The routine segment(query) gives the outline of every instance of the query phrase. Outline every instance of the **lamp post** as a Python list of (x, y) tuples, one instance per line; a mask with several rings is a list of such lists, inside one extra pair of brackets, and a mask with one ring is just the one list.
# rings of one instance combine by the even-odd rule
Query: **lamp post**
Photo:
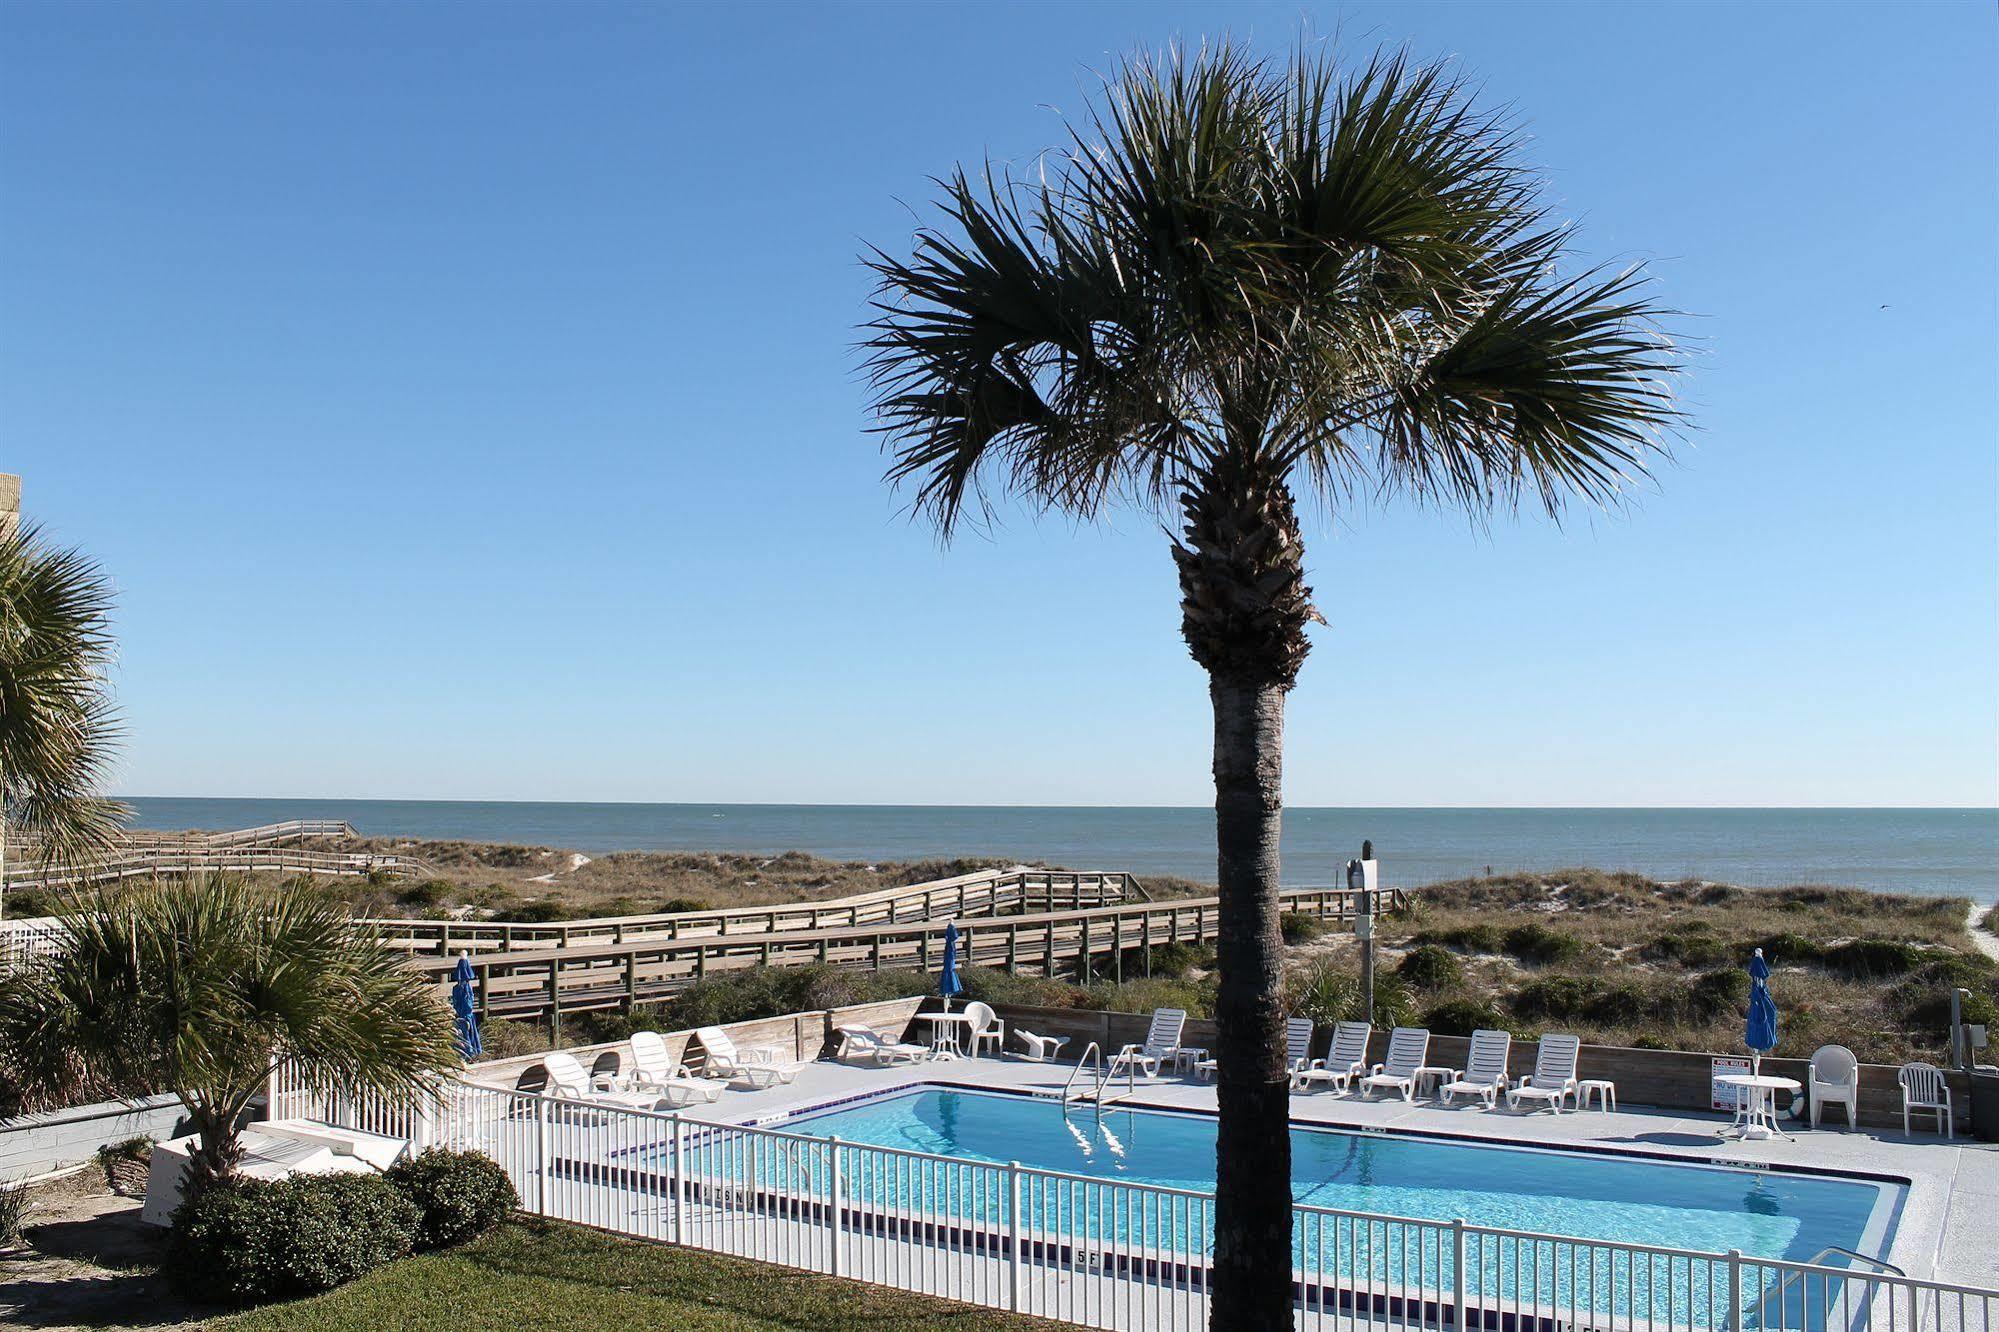
[(1348, 888), (1357, 892), (1355, 911), (1355, 934), (1361, 945), (1362, 986), (1364, 1005), (1364, 1020), (1371, 1025), (1373, 1021), (1375, 954), (1374, 921), (1378, 888), (1378, 863), (1374, 857), (1371, 840), (1364, 839), (1360, 859), (1347, 862)]

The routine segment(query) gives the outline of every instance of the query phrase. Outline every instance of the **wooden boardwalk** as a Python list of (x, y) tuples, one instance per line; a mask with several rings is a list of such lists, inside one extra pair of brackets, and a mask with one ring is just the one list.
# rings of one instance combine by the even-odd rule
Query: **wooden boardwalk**
[(350, 877), (384, 875), (394, 878), (421, 878), (433, 873), (419, 858), (395, 854), (334, 851), (305, 845), (310, 838), (356, 837), (355, 829), (344, 821), (298, 820), (215, 833), (170, 834), (134, 832), (123, 835), (117, 848), (83, 862), (42, 862), (29, 845), (19, 861), (5, 866), (4, 887), (67, 887), (145, 877), (178, 877), (198, 874), (262, 872)]
[[(481, 1016), (559, 1021), (566, 1012), (629, 1006), (666, 998), (704, 977), (742, 969), (820, 964), (846, 968), (931, 970), (941, 966), (947, 919), (936, 919), (725, 934), (719, 932), (471, 955)], [(960, 963), (1044, 976), (1069, 975), (1083, 982), (1149, 973), (1152, 949), (1166, 944), (1212, 940), (1218, 924), (1218, 899), (1209, 897), (958, 919)], [(1346, 889), (1302, 888), (1283, 892), (1283, 909), (1327, 919), (1350, 920), (1358, 894)], [(417, 958), (413, 964), (445, 985), (458, 961), (452, 956)], [(1386, 890), (1384, 910), (1407, 904), (1401, 890)]]

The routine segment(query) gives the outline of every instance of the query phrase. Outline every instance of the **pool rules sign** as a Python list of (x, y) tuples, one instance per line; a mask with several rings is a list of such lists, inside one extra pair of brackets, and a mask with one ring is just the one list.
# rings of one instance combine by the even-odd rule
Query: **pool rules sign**
[(1729, 1076), (1748, 1076), (1751, 1072), (1751, 1062), (1748, 1058), (1716, 1056), (1711, 1058), (1711, 1109), (1718, 1112), (1733, 1112), (1737, 1110), (1741, 1094), (1734, 1088), (1721, 1085), (1718, 1079)]

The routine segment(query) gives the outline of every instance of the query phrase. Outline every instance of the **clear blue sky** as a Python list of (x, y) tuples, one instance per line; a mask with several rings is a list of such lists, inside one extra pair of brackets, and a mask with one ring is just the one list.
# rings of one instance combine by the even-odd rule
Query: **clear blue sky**
[(862, 243), (904, 244), (929, 176), (984, 153), (1023, 160), (1049, 143), (1117, 52), (1230, 29), (1276, 51), (1312, 27), (1459, 59), (1532, 130), (1532, 152), (1593, 256), (1648, 260), (1699, 342), (1686, 397), (1700, 430), (1631, 514), (1491, 528), (1396, 509), (1350, 511), (1309, 531), (1311, 576), (1327, 619), (1291, 709), (1287, 796), (1293, 804), (1991, 804), (1999, 800), (1999, 277), (1992, 5), (1304, 5), (1289, 3), (668, 8), (649, 4), (12, 4), (0, 9), (0, 470), (23, 472), (30, 511), (116, 574), (128, 744), (119, 788), (133, 794), (947, 803), (1200, 803), (1209, 798), (1206, 688), (1179, 641), (1174, 573), (1156, 520), (1128, 513), (1101, 531), (1026, 517), (942, 551), (883, 488), (850, 345), (867, 290)]

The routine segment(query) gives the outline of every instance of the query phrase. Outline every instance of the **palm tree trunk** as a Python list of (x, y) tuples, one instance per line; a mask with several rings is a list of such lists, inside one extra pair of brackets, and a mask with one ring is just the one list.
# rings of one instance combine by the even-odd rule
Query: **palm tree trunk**
[(1289, 1087), (1280, 989), (1283, 951), (1279, 922), (1279, 850), (1284, 699), (1284, 685), (1215, 676), (1212, 680), (1219, 889), (1217, 1040), (1219, 1125), (1218, 1130), (1214, 1270), (1211, 1328), (1216, 1332), (1288, 1332), (1292, 1325)]

